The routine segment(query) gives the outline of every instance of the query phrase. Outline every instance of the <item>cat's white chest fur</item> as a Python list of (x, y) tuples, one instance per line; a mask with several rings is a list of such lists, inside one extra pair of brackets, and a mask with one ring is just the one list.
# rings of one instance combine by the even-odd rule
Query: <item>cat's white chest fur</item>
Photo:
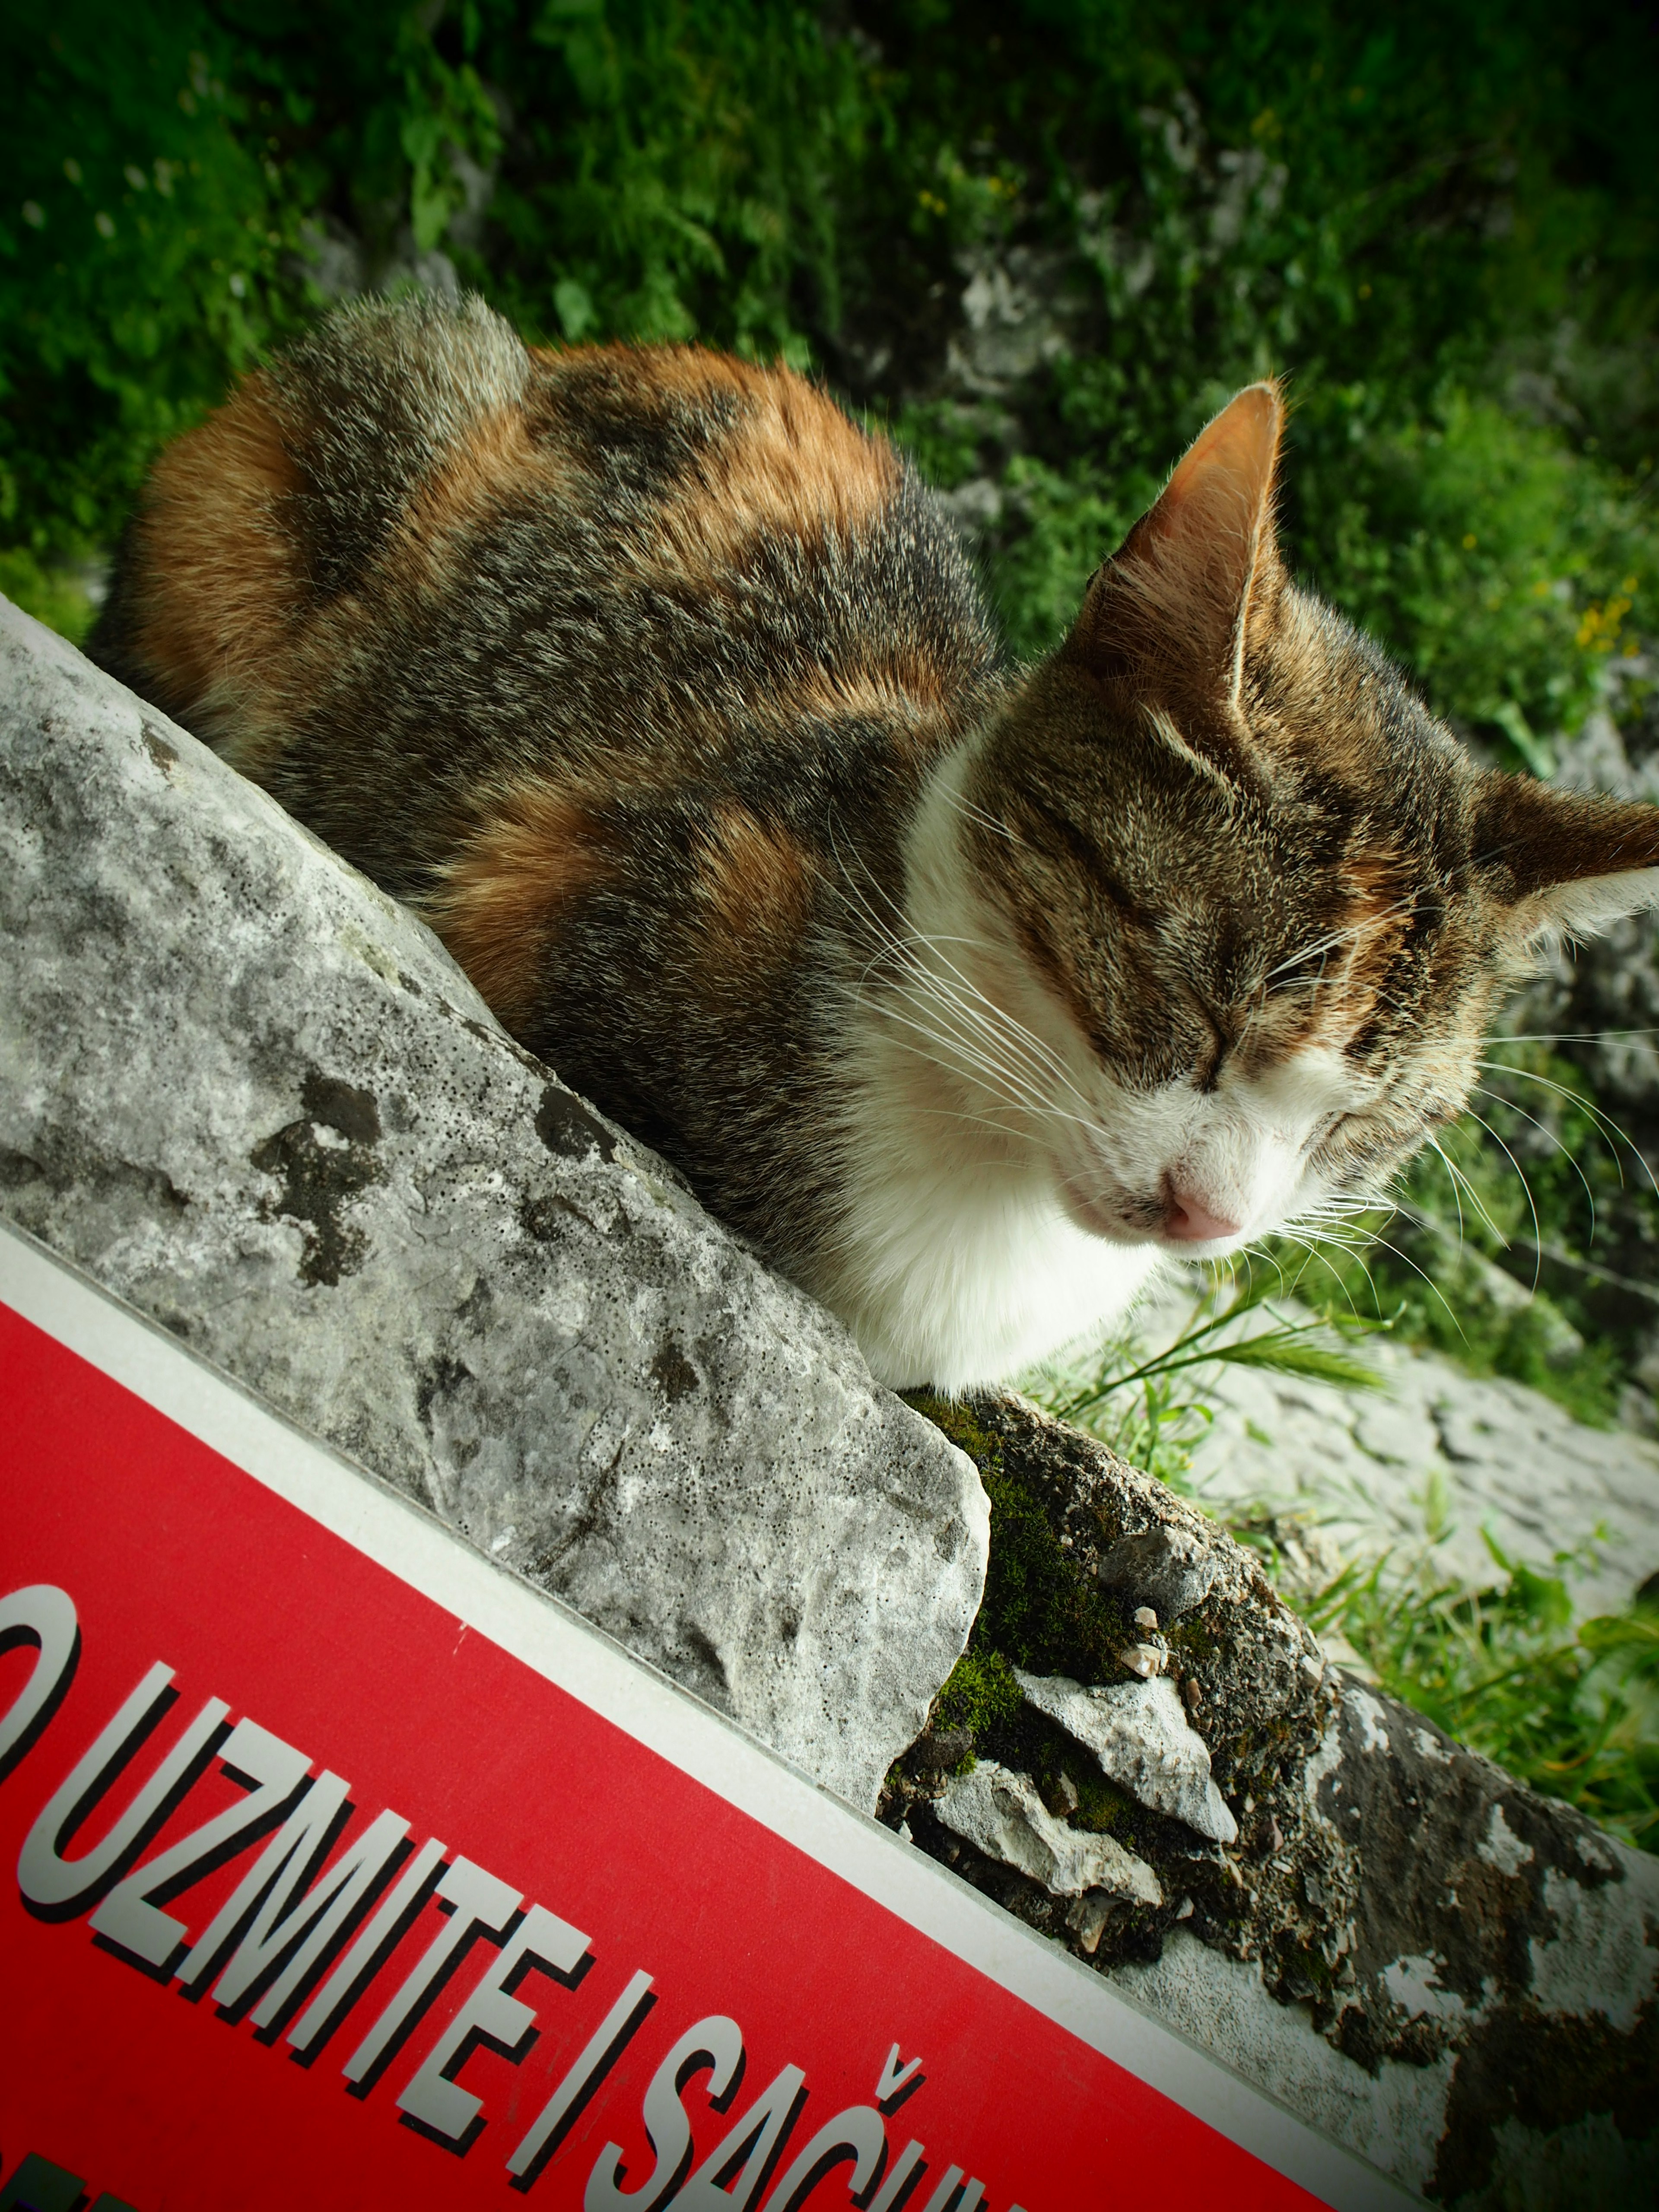
[(847, 1217), (848, 1243), (860, 1255), (839, 1285), (844, 1312), (847, 1291), (856, 1281), (859, 1292), (848, 1315), (873, 1373), (897, 1388), (927, 1382), (951, 1391), (1014, 1376), (1074, 1339), (1099, 1333), (1128, 1308), (1158, 1261), (1156, 1248), (1116, 1246), (1079, 1229), (1065, 1215), (1046, 1179), (1007, 1161), (959, 1155), (923, 1168), (914, 1159), (893, 1158), (885, 1171), (872, 1164), (856, 1178)]
[(1077, 1225), (1060, 1197), (1044, 1126), (1079, 1106), (1056, 1048), (1020, 1021), (1012, 1006), (1028, 994), (1029, 972), (1001, 918), (976, 896), (958, 847), (960, 762), (938, 773), (909, 841), (906, 910), (884, 912), (878, 891), (858, 893), (872, 932), (894, 949), (888, 971), (854, 990), (844, 1030), (850, 1097), (842, 1141), (844, 1223), (826, 1294), (852, 1324), (875, 1375), (897, 1387), (927, 1383), (952, 1391), (1011, 1376), (1073, 1340), (1101, 1331), (1127, 1310), (1159, 1261), (1158, 1246), (1109, 1241)]

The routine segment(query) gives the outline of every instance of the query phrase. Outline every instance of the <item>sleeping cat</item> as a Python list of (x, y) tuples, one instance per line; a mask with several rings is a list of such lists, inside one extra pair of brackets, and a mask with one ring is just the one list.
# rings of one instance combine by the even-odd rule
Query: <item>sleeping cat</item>
[(1008, 667), (951, 525), (903, 459), (798, 375), (683, 347), (529, 351), (486, 307), (417, 301), (341, 310), (162, 458), (131, 532), (91, 650), (431, 922), (511, 1032), (682, 1170), (710, 1207), (847, 1320), (879, 1377), (954, 1389), (1004, 1376), (1125, 1310), (1161, 1255), (1218, 1258), (1296, 1218), (1370, 1192), (1464, 1101), (1494, 1001), (1540, 942), (1659, 901), (1659, 809), (1572, 795), (1477, 768), (1376, 650), (1285, 573), (1272, 524), (1282, 401), (1270, 383), (1245, 389), (1201, 432), (1156, 504), (1091, 580), (1068, 639), (1036, 666)]

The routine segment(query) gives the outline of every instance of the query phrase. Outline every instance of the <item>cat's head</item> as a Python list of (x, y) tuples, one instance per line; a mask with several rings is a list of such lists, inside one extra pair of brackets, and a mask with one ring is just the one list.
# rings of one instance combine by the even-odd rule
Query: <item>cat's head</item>
[(1243, 392), (1197, 438), (1156, 504), (1092, 580), (1070, 638), (1025, 681), (966, 769), (957, 810), (976, 884), (1018, 956), (1004, 1001), (1027, 1036), (1021, 1073), (1069, 1211), (1098, 1235), (1212, 1257), (1321, 1206), (1366, 1194), (1468, 1099), (1496, 1001), (1553, 937), (1581, 934), (1659, 899), (1659, 809), (1573, 795), (1478, 766), (1380, 652), (1286, 574), (1275, 547), (1272, 501), (1283, 413), (1279, 390), (1266, 383)]

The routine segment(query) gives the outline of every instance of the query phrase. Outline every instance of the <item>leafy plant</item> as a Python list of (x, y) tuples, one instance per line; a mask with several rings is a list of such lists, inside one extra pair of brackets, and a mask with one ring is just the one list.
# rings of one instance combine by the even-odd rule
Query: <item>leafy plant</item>
[[(1378, 1371), (1346, 1346), (1392, 1324), (1392, 1320), (1370, 1319), (1349, 1306), (1281, 1313), (1273, 1302), (1297, 1280), (1271, 1263), (1235, 1286), (1219, 1304), (1207, 1289), (1200, 1293), (1184, 1325), (1162, 1350), (1149, 1352), (1133, 1326), (1097, 1349), (1082, 1371), (1053, 1365), (1026, 1379), (1027, 1391), (1055, 1416), (1088, 1429), (1121, 1456), (1187, 1493), (1193, 1454), (1212, 1416), (1203, 1371), (1224, 1365), (1247, 1366), (1369, 1391), (1383, 1386)], [(1243, 1326), (1259, 1314), (1267, 1327)]]
[[(1217, 1310), (1207, 1291), (1200, 1294), (1188, 1322), (1168, 1346), (1124, 1370), (1109, 1352), (1099, 1358), (1089, 1380), (1076, 1388), (1061, 1387), (1050, 1407), (1060, 1418), (1086, 1424), (1111, 1395), (1156, 1378), (1167, 1377), (1190, 1368), (1223, 1364), (1245, 1365), (1364, 1389), (1382, 1388), (1382, 1379), (1375, 1369), (1344, 1349), (1342, 1341), (1389, 1326), (1331, 1306), (1315, 1312), (1284, 1316), (1272, 1304), (1273, 1286), (1264, 1268), (1261, 1280), (1246, 1280)], [(1237, 1325), (1255, 1312), (1265, 1313), (1272, 1326), (1241, 1333)]]
[(1489, 737), (1510, 764), (1547, 775), (1555, 766), (1547, 733), (1576, 727), (1601, 696), (1608, 656), (1638, 651), (1634, 629), (1651, 608), (1659, 576), (1659, 543), (1650, 510), (1623, 473), (1573, 449), (1557, 430), (1516, 416), (1490, 398), (1448, 385), (1413, 422), (1387, 424), (1370, 387), (1326, 388), (1310, 403), (1321, 446), (1346, 450), (1346, 467), (1311, 470), (1299, 494), (1305, 543), (1330, 593), (1358, 622), (1405, 654), (1439, 710)]
[(38, 557), (83, 551), (110, 541), (155, 450), (220, 394), (286, 316), (279, 258), (294, 227), (252, 136), (248, 105), (234, 86), (231, 43), (204, 10), (144, 4), (101, 8), (72, 3), (50, 12), (9, 11), (0, 20), (0, 82), (10, 87), (0, 141), (0, 537)]
[(1501, 1580), (1480, 1589), (1437, 1573), (1432, 1546), (1414, 1563), (1381, 1559), (1364, 1572), (1350, 1571), (1302, 1608), (1316, 1632), (1338, 1631), (1372, 1668), (1381, 1686), (1543, 1793), (1574, 1804), (1603, 1826), (1642, 1847), (1659, 1850), (1659, 1609), (1640, 1601), (1622, 1613), (1590, 1618), (1573, 1632), (1571, 1580), (1583, 1563), (1573, 1553), (1558, 1553), (1549, 1571), (1508, 1557), (1487, 1537)]

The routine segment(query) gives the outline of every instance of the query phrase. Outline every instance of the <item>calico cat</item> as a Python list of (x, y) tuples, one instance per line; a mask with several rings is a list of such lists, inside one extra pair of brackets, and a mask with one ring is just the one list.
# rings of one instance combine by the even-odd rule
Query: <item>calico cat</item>
[(130, 532), (92, 651), (429, 921), (514, 1035), (681, 1169), (710, 1207), (849, 1323), (879, 1377), (955, 1389), (1001, 1377), (1126, 1309), (1162, 1254), (1206, 1259), (1373, 1189), (1465, 1100), (1494, 1002), (1541, 942), (1659, 901), (1659, 809), (1575, 796), (1477, 767), (1378, 652), (1285, 572), (1272, 507), (1283, 405), (1273, 384), (1245, 389), (1201, 432), (1154, 506), (1093, 578), (1066, 641), (1036, 666), (1008, 666), (951, 524), (902, 457), (796, 374), (679, 346), (530, 351), (484, 304), (416, 301), (340, 310), (163, 456)]

